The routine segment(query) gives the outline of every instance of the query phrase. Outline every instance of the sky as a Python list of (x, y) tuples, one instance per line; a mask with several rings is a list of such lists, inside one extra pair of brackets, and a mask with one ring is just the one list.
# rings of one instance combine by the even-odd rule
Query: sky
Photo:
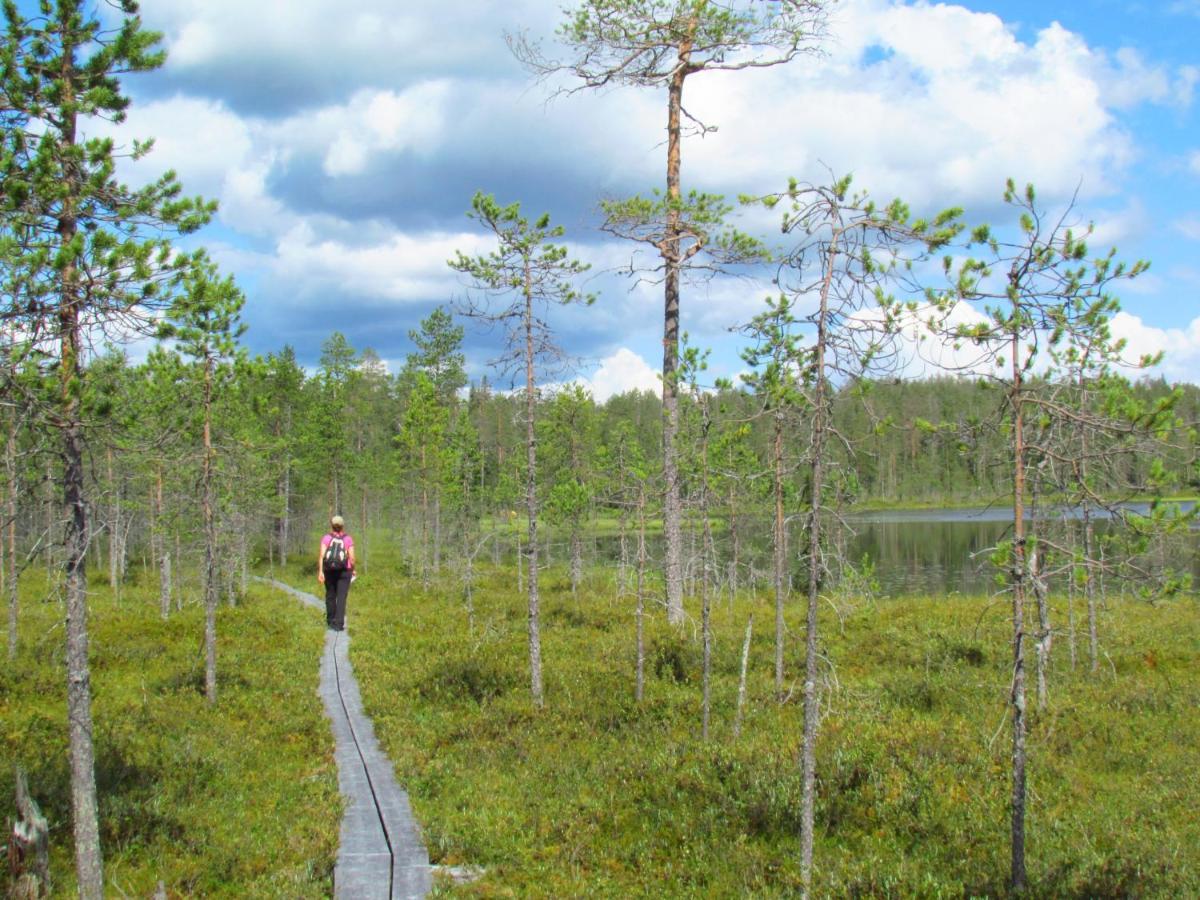
[[(550, 322), (597, 399), (636, 387), (659, 390), (662, 288), (626, 278), (632, 248), (599, 232), (599, 202), (661, 188), (665, 169), (665, 94), (630, 88), (552, 97), (552, 85), (535, 82), (510, 54), (504, 34), (526, 31), (552, 52), (563, 5), (553, 0), (142, 0), (143, 23), (162, 33), (168, 61), (162, 69), (123, 80), (133, 102), (117, 141), (154, 137), (155, 150), (124, 173), (134, 183), (174, 168), (187, 191), (220, 201), (216, 220), (196, 237), (247, 293), (245, 345), (263, 355), (291, 345), (302, 364), (315, 368), (330, 332), (341, 331), (357, 350), (372, 349), (395, 372), (413, 348), (407, 334), (437, 306), (463, 300), (466, 287), (445, 262), (457, 252), (482, 253), (492, 245), (466, 214), (477, 189), (563, 226), (573, 254), (593, 266), (582, 288), (598, 295), (593, 307), (556, 311)], [(1160, 372), (1172, 381), (1200, 379), (1200, 0), (964, 0), (960, 3), (844, 0), (834, 6), (821, 52), (772, 69), (700, 74), (687, 81), (686, 108), (717, 131), (690, 137), (683, 146), (683, 187), (736, 196), (780, 191), (791, 177), (821, 182), (846, 173), (880, 201), (902, 196), (917, 212), (962, 205), (970, 222), (1010, 220), (1000, 202), (1006, 178), (1035, 183), (1051, 211), (1077, 196), (1075, 218), (1096, 223), (1092, 248), (1118, 247), (1120, 259), (1151, 259), (1151, 271), (1123, 287), (1115, 329), (1136, 352), (1167, 351)], [(684, 288), (680, 317), (693, 345), (711, 349), (710, 375), (731, 377), (744, 370), (736, 328), (764, 308), (770, 274), (757, 278), (722, 278)], [(489, 366), (501, 338), (465, 323), (469, 375), (509, 383)], [(738, 225), (778, 243), (778, 212), (747, 210)]]

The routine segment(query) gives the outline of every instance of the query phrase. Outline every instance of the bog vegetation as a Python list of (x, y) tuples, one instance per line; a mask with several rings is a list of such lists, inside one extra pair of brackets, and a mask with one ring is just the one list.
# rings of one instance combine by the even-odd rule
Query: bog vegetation
[[(1088, 247), (1090, 229), (1012, 181), (1002, 191), (1012, 222), (968, 226), (955, 208), (920, 216), (899, 200), (879, 204), (845, 178), (745, 199), (779, 214), (786, 245), (776, 250), (730, 226), (733, 203), (681, 190), (680, 110), (687, 75), (782, 64), (815, 48), (825, 4), (784, 0), (770, 16), (752, 4), (582, 1), (560, 35), (571, 58), (555, 62), (514, 38), (516, 55), (544, 75), (668, 90), (667, 194), (605, 204), (604, 231), (657, 250), (665, 287), (663, 389), (598, 399), (553, 371), (555, 308), (588, 302), (561, 229), (481, 190), (463, 206), (497, 249), (447, 262), (463, 278), (463, 299), (435, 309), (410, 332), (412, 351), (398, 373), (333, 331), (308, 370), (290, 347), (253, 357), (239, 345), (244, 294), (202, 251), (180, 253), (168, 238), (201, 228), (214, 206), (184, 197), (173, 173), (133, 191), (118, 181), (112, 141), (79, 138), (81, 120), (124, 116), (118, 75), (162, 62), (126, 0), (124, 24), (108, 33), (78, 3), (62, 2), (37, 19), (5, 6), (0, 243), (2, 286), (3, 569), (8, 663), (0, 679), (4, 756), (0, 798), (25, 785), (48, 819), (50, 884), (93, 898), (109, 892), (302, 896), (328, 893), (338, 814), (329, 743), (314, 693), (318, 624), (248, 579), (267, 570), (309, 588), (314, 538), (334, 511), (348, 518), (365, 575), (350, 599), (354, 659), (369, 710), (411, 793), (437, 862), (483, 865), (478, 895), (685, 894), (1178, 896), (1200, 891), (1189, 777), (1196, 770), (1197, 608), (1188, 577), (1169, 562), (1195, 550), (1194, 506), (1163, 501), (1196, 496), (1200, 389), (1151, 379), (1109, 331), (1120, 287), (1147, 267)], [(875, 597), (869, 560), (847, 558), (844, 512), (854, 506), (998, 502), (1013, 510), (1010, 534), (989, 551), (998, 586), (993, 598)], [(742, 328), (748, 377), (716, 383), (680, 328), (686, 270), (761, 266), (779, 289)], [(508, 342), (487, 377), (468, 382), (463, 328), (480, 320), (505, 324)], [(38, 891), (37, 816), (23, 802), (15, 874)], [(921, 379), (900, 377), (919, 346), (949, 348), (954, 364)], [(119, 340), (139, 333), (159, 340), (145, 359), (130, 360)], [(598, 532), (617, 548), (607, 564), (587, 551)]]

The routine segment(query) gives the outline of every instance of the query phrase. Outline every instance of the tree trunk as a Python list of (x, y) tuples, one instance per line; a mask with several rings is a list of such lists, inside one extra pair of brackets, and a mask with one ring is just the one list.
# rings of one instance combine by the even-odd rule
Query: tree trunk
[(433, 503), (433, 539), (432, 543), (433, 561), (433, 570), (435, 577), (441, 572), (441, 517), (440, 488), (435, 488)]
[(744, 713), (749, 655), (751, 646), (753, 619), (753, 614), (749, 616), (742, 650), (736, 711), (733, 733), (735, 739), (740, 736)]
[(524, 316), (525, 334), (526, 390), (526, 459), (527, 465), (526, 498), (528, 522), (528, 631), (530, 662), (531, 692), (534, 705), (540, 709), (544, 704), (543, 693), (540, 635), (540, 620), (538, 584), (538, 556), (536, 474), (535, 389), (533, 321), (533, 300), (529, 264), (527, 260), (525, 271), (525, 312)]
[(1083, 528), (1085, 579), (1084, 583), (1087, 611), (1089, 639), (1090, 670), (1093, 674), (1099, 671), (1099, 658), (1096, 590), (1096, 569), (1094, 557), (1094, 526), (1089, 503), (1085, 504), (1083, 512)]
[(48, 580), (52, 580), (57, 562), (54, 551), (57, 541), (56, 507), (55, 482), (52, 461), (48, 453), (45, 459), (45, 501), (44, 505), (45, 515), (45, 535), (43, 555), (45, 563)]
[(1077, 669), (1077, 630), (1075, 614), (1076, 586), (1076, 579), (1073, 565), (1068, 584), (1068, 598), (1067, 603), (1068, 625), (1068, 641), (1070, 665), (1072, 670)]
[(628, 507), (623, 501), (620, 508), (619, 523), (619, 557), (617, 579), (617, 596), (620, 597), (628, 587), (629, 560), (627, 535), (628, 529)]
[(662, 387), (664, 500), (663, 506), (665, 551), (664, 567), (668, 622), (677, 625), (683, 622), (682, 557), (682, 508), (680, 494), (677, 442), (679, 427), (678, 386), (680, 275), (682, 255), (682, 230), (676, 205), (680, 199), (681, 139), (682, 95), (692, 43), (686, 39), (680, 46), (679, 63), (668, 87), (668, 131), (666, 194), (672, 206), (668, 212), (665, 242), (662, 251), (664, 266), (664, 311)]
[(7, 484), (6, 511), (6, 526), (0, 534), (0, 542), (7, 536), (7, 555), (9, 563), (4, 584), (8, 597), (8, 659), (13, 660), (16, 656), (18, 643), (19, 585), (20, 568), (17, 561), (16, 526), (18, 489), (16, 462), (16, 445), (17, 425), (15, 415), (10, 419), (5, 452), (5, 468)]
[(837, 248), (836, 233), (830, 246), (825, 281), (821, 292), (815, 344), (813, 413), (811, 427), (810, 471), (811, 483), (808, 522), (808, 545), (807, 549), (808, 583), (806, 617), (804, 699), (802, 752), (801, 873), (804, 897), (811, 896), (815, 816), (815, 748), (819, 718), (819, 699), (817, 691), (818, 663), (818, 608), (823, 566), (822, 551), (822, 514), (826, 432), (830, 422), (829, 400), (824, 369), (828, 326), (828, 297), (834, 270)]
[[(91, 702), (87, 608), (86, 552), (89, 539), (84, 471), (84, 445), (80, 406), (82, 367), (81, 301), (78, 269), (72, 260), (59, 273), (60, 294), (58, 311), (60, 384), (59, 423), (62, 439), (64, 530), (64, 572), (67, 607), (66, 661), (67, 665), (67, 704), (76, 872), (80, 900), (99, 900), (103, 895), (102, 859), (99, 835)], [(66, 167), (67, 192), (56, 228), (63, 250), (74, 243), (77, 233), (75, 201), (79, 175), (69, 161)], [(76, 114), (69, 100), (74, 97), (74, 47), (64, 47), (62, 60), (63, 106), (71, 109), (61, 127), (63, 146), (76, 146)], [(47, 550), (53, 544), (48, 531)]]
[(1026, 533), (1024, 516), (1025, 473), (1022, 395), (1022, 375), (1019, 360), (1019, 342), (1015, 332), (1012, 341), (1012, 361), (1013, 383), (1010, 395), (1013, 419), (1013, 461), (1014, 529), (1012, 570), (1013, 586), (1013, 658), (1011, 704), (1012, 711), (1011, 858), (1010, 889), (1016, 894), (1024, 892), (1027, 882), (1025, 862), (1026, 762), (1026, 703), (1024, 637), (1024, 613), (1026, 566)]
[(783, 417), (781, 411), (776, 411), (774, 417), (774, 436), (772, 453), (773, 463), (774, 525), (773, 551), (774, 555), (773, 579), (775, 603), (775, 685), (777, 696), (782, 697), (784, 680), (784, 655), (785, 637), (784, 604), (786, 594), (785, 577), (785, 565), (787, 550), (787, 538), (784, 515), (783, 452)]
[(204, 558), (205, 636), (205, 696), (210, 705), (215, 704), (217, 697), (216, 670), (216, 617), (219, 599), (215, 563), (216, 536), (212, 478), (211, 402), (212, 398), (212, 360), (206, 357), (204, 368), (203, 398), (204, 408), (202, 479), (202, 505), (205, 541)]
[(360, 507), (360, 518), (358, 530), (359, 539), (356, 543), (356, 567), (361, 569), (368, 558), (368, 491), (365, 482), (362, 491)]
[(159, 601), (161, 618), (165, 621), (169, 618), (171, 603), (171, 588), (172, 584), (171, 563), (171, 556), (169, 552), (163, 552), (160, 561), (160, 596)]
[(575, 522), (571, 525), (570, 544), (570, 558), (569, 567), (571, 590), (574, 599), (578, 599), (578, 591), (582, 578), (583, 564), (582, 555), (583, 543), (580, 524)]
[(647, 557), (645, 537), (645, 485), (639, 486), (638, 508), (638, 528), (636, 590), (636, 678), (635, 699), (640, 705), (644, 696), (644, 678), (645, 658), (644, 635), (644, 598), (645, 576)]
[(1050, 619), (1048, 596), (1048, 588), (1042, 570), (1042, 555), (1041, 548), (1035, 545), (1035, 549), (1029, 555), (1029, 575), (1039, 614), (1039, 627), (1036, 644), (1036, 666), (1038, 709), (1043, 710), (1048, 703), (1048, 672), (1053, 636)]
[(291, 463), (290, 455), (288, 455), (285, 462), (282, 478), (281, 490), (283, 501), (283, 510), (279, 522), (279, 542), (278, 547), (281, 567), (286, 568), (289, 545), (290, 511)]
[(731, 558), (729, 564), (729, 582), (730, 610), (732, 610), (737, 595), (740, 558), (740, 537), (739, 520), (735, 503), (735, 491), (731, 483), (728, 496), (729, 510), (729, 524), (731, 543)]

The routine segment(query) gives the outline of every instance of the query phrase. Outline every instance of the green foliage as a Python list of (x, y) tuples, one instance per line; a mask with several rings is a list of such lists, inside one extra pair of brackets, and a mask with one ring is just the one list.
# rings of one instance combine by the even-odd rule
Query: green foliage
[[(476, 594), (477, 631), (470, 634), (452, 590), (417, 591), (411, 581), (389, 577), (356, 594), (354, 662), (368, 711), (407, 788), (437, 863), (482, 865), (486, 874), (463, 895), (786, 896), (798, 890), (799, 704), (774, 702), (769, 634), (757, 633), (751, 650), (750, 699), (741, 740), (730, 738), (741, 640), (752, 598), (714, 607), (714, 739), (704, 744), (698, 737), (699, 636), (670, 629), (657, 613), (648, 621), (648, 678), (644, 705), (633, 703), (632, 599), (546, 589), (542, 599), (547, 708), (535, 712), (522, 690), (524, 607), (512, 590), (512, 570), (485, 571)], [(814, 890), (822, 896), (999, 896), (1007, 890), (1007, 746), (992, 740), (1007, 697), (1004, 608), (985, 599), (918, 599), (875, 604), (841, 620), (822, 609), (829, 658), (842, 661), (818, 748), (818, 846)], [(1031, 779), (1039, 803), (1031, 812), (1031, 887), (1036, 896), (1183, 896), (1200, 890), (1200, 835), (1190, 810), (1200, 732), (1191, 710), (1199, 697), (1195, 603), (1174, 601), (1155, 609), (1114, 599), (1107, 618), (1114, 675), (1098, 680), (1070, 670), (1064, 653), (1055, 658), (1055, 704), (1032, 721), (1029, 745), (1039, 764)], [(789, 628), (802, 628), (795, 609), (788, 608)]]
[[(108, 894), (151, 897), (161, 879), (173, 896), (228, 896), (324, 897), (330, 894), (340, 812), (331, 736), (315, 688), (324, 632), (318, 617), (277, 592), (254, 587), (236, 610), (221, 611), (223, 681), (221, 703), (215, 708), (205, 703), (203, 663), (195, 651), (204, 613), (194, 604), (164, 623), (156, 616), (152, 588), (133, 585), (125, 589), (118, 605), (106, 588), (93, 588), (90, 600), (97, 779)], [(52, 879), (60, 896), (73, 894), (66, 718), (59, 605), (42, 595), (47, 586), (31, 574), (23, 578), (22, 643), (17, 660), (0, 671), (0, 758), (24, 765), (35, 797), (50, 821)], [(0, 767), (0, 796), (12, 797), (12, 767)]]

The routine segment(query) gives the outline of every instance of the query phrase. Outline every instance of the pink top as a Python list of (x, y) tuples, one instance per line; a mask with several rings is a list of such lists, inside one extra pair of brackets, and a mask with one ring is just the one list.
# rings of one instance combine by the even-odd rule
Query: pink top
[[(354, 543), (352, 538), (348, 533), (342, 532), (339, 535), (343, 540), (344, 545), (348, 554), (353, 549)], [(321, 547), (322, 553), (328, 547), (334, 535), (332, 532), (324, 535), (321, 541)]]

